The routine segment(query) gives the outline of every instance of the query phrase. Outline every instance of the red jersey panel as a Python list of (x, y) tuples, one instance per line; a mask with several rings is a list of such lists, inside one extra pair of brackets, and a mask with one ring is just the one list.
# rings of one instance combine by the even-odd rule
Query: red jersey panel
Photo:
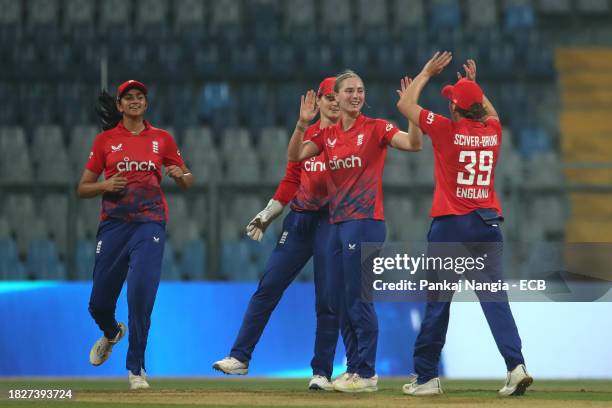
[[(279, 185), (275, 194), (274, 198), (284, 204), (291, 200), (290, 208), (296, 211), (318, 211), (327, 206), (327, 184), (326, 168), (324, 154), (319, 155), (299, 163), (293, 162), (288, 163), (285, 176)], [(306, 141), (310, 140), (320, 132), (320, 121), (318, 121), (306, 129), (303, 140)]]
[(273, 199), (279, 201), (284, 207), (292, 200), (300, 185), (301, 169), (301, 162), (287, 162), (286, 171), (284, 176), (280, 182), (274, 195), (273, 194)]
[(335, 125), (324, 129), (311, 139), (325, 155), (328, 170), (327, 187), (329, 199), (330, 222), (335, 223), (357, 219), (369, 219), (384, 220), (382, 181), (387, 148), (393, 137), (399, 130), (392, 124), (384, 120), (367, 118), (363, 115), (359, 115), (352, 127), (344, 132), (341, 121)]
[(500, 122), (496, 119), (490, 118), (483, 122), (465, 119), (454, 122), (445, 117), (424, 109), (420, 113), (419, 125), (423, 132), (430, 136), (434, 151), (434, 165), (435, 187), (431, 213), (432, 217), (447, 215), (463, 215), (480, 208), (492, 208), (501, 213), (501, 208), (494, 187), (494, 175), (502, 139), (502, 130)]
[(138, 135), (134, 135), (120, 123), (114, 128), (97, 135), (94, 142), (86, 168), (97, 174), (104, 172), (105, 180), (120, 172), (128, 179), (127, 184), (124, 190), (116, 193), (104, 193), (102, 197), (102, 207), (100, 219), (105, 220), (111, 218), (120, 219), (127, 222), (146, 222), (150, 221), (163, 222), (167, 221), (167, 205), (160, 185), (162, 177), (161, 167), (173, 165), (183, 166), (183, 161), (172, 136), (164, 130), (153, 127), (145, 120), (145, 129)]

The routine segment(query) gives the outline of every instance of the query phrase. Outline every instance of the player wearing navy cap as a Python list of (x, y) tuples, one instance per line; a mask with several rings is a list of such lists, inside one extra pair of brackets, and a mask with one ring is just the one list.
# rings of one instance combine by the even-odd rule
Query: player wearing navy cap
[[(165, 241), (165, 225), (167, 218), (167, 205), (161, 188), (162, 166), (166, 166), (166, 174), (185, 190), (193, 184), (193, 178), (180, 155), (173, 137), (164, 130), (154, 127), (143, 118), (147, 107), (147, 88), (143, 83), (131, 80), (119, 85), (115, 99), (103, 92), (96, 107), (105, 131), (97, 135), (78, 187), (79, 198), (90, 198), (102, 195), (102, 208), (98, 230), (92, 290), (88, 309), (104, 335), (93, 345), (89, 356), (91, 364), (98, 366), (107, 360), (113, 348), (126, 334), (126, 326), (115, 320), (116, 303), (123, 284), (127, 280), (129, 342), (126, 364), (131, 389), (149, 388), (145, 371), (145, 352), (152, 311), (161, 275), (161, 265)], [(98, 181), (100, 173), (104, 173), (104, 181)]]
[[(422, 143), (422, 134), (416, 126), (410, 126), (409, 132), (403, 132), (386, 120), (369, 118), (360, 113), (365, 101), (365, 89), (362, 79), (353, 71), (346, 71), (337, 77), (334, 89), (341, 111), (341, 118), (338, 124), (325, 129), (307, 141), (303, 137), (306, 127), (316, 114), (315, 93), (310, 90), (302, 100), (300, 117), (288, 148), (289, 161), (300, 161), (323, 153), (328, 170), (327, 182), (331, 228), (329, 248), (334, 265), (332, 272), (340, 275), (341, 286), (337, 290), (342, 331), (351, 330), (357, 343), (356, 356), (348, 356), (354, 363), (343, 380), (334, 382), (335, 389), (344, 392), (367, 392), (376, 391), (378, 378), (375, 368), (378, 328), (377, 316), (371, 300), (361, 298), (361, 242), (384, 242), (386, 234), (384, 219), (382, 191), (382, 175), (388, 146), (408, 151), (420, 151)], [(410, 81), (407, 77), (402, 83), (400, 95), (404, 92)]]
[[(435, 187), (431, 215), (433, 219), (428, 236), (431, 252), (436, 251), (438, 242), (455, 242), (468, 249), (473, 257), (483, 256), (493, 246), (496, 250), (487, 258), (485, 271), (487, 279), (494, 282), (503, 279), (501, 272), (501, 243), (503, 238), (499, 225), (503, 220), (501, 209), (494, 187), (495, 167), (497, 163), (502, 139), (502, 129), (497, 112), (476, 81), (476, 63), (471, 59), (464, 65), (466, 79), (459, 72), (456, 84), (444, 87), (441, 94), (448, 99), (451, 119), (434, 113), (418, 105), (418, 97), (430, 78), (440, 73), (453, 60), (450, 51), (434, 55), (401, 98), (397, 106), (402, 114), (416, 123), (431, 138), (434, 151), (435, 177)], [(404, 393), (411, 395), (429, 395), (442, 393), (438, 372), (440, 354), (445, 342), (450, 310), (450, 299), (439, 300), (440, 293), (428, 293), (427, 307), (415, 345), (414, 356), (416, 380), (403, 386)], [(506, 383), (498, 393), (503, 396), (523, 394), (533, 380), (526, 371), (521, 350), (521, 340), (504, 291), (493, 298), (485, 292), (477, 292), (481, 306), (500, 352), (504, 358), (508, 370)]]
[[(283, 233), (267, 264), (266, 269), (244, 315), (242, 324), (229, 356), (214, 363), (213, 368), (228, 374), (247, 374), (252, 354), (274, 309), (280, 300), (285, 290), (312, 256), (314, 263), (314, 274), (317, 324), (314, 353), (311, 363), (313, 375), (309, 385), (310, 389), (334, 390), (331, 380), (335, 350), (338, 338), (338, 318), (332, 307), (329, 273), (326, 268), (327, 254), (327, 237), (330, 229), (327, 206), (326, 163), (321, 155), (304, 162), (288, 162), (286, 173), (273, 197), (264, 210), (257, 214), (247, 227), (247, 233), (252, 239), (260, 241), (271, 222), (282, 213), (284, 206), (289, 203), (291, 210), (283, 222)], [(320, 119), (305, 131), (305, 139), (313, 138), (324, 129), (338, 121), (340, 114), (333, 90), (335, 77), (323, 79), (317, 93), (317, 104), (320, 109)], [(350, 351), (352, 342), (345, 337), (345, 344)]]

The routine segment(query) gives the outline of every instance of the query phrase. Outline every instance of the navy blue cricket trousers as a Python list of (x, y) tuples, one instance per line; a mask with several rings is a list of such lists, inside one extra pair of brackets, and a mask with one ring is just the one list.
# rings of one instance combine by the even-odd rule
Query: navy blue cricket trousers
[(118, 324), (114, 317), (117, 300), (126, 279), (128, 284), (127, 295), (128, 313), (129, 344), (125, 367), (137, 376), (145, 366), (145, 352), (151, 320), (150, 320), (161, 276), (161, 267), (165, 241), (165, 224), (153, 222), (143, 223), (128, 223), (117, 220), (106, 220), (99, 225), (96, 239), (97, 243), (93, 276), (93, 284), (89, 304), (89, 311), (99, 327), (107, 338), (114, 338), (118, 332)]
[(330, 378), (332, 374), (334, 357), (339, 334), (338, 317), (332, 306), (332, 298), (335, 294), (330, 286), (332, 282), (327, 268), (328, 254), (327, 242), (330, 228), (327, 212), (299, 212), (291, 210), (283, 222), (283, 232), (266, 265), (266, 270), (260, 281), (257, 289), (251, 298), (230, 355), (242, 362), (250, 361), (254, 350), (272, 313), (286, 289), (294, 280), (311, 257), (313, 257), (317, 322), (314, 355), (311, 364), (314, 375), (320, 375)]
[[(428, 301), (418, 337), (415, 343), (414, 356), (415, 372), (418, 376), (417, 383), (422, 384), (438, 376), (438, 367), (441, 351), (445, 343), (450, 311), (450, 301)], [(521, 350), (521, 340), (507, 300), (507, 296), (504, 292), (494, 301), (486, 301), (487, 296), (477, 292), (481, 306), (497, 346), (505, 361), (508, 371), (513, 369), (520, 364), (524, 364), (524, 360)], [(448, 216), (433, 218), (427, 239), (431, 243), (449, 242), (458, 243), (481, 243), (504, 242), (500, 227), (487, 225), (475, 211), (469, 214), (458, 216)], [(488, 259), (492, 267), (487, 267), (485, 271), (491, 281), (503, 280), (501, 264), (501, 245), (495, 245), (500, 249), (494, 259)], [(472, 256), (476, 257), (488, 252), (485, 248), (492, 248), (484, 244), (479, 246), (467, 244)], [(430, 251), (435, 248), (435, 244), (430, 246)]]
[(368, 219), (359, 219), (333, 224), (329, 238), (329, 246), (331, 250), (331, 271), (336, 276), (337, 282), (332, 286), (338, 286), (337, 308), (339, 312), (340, 326), (345, 343), (357, 343), (347, 348), (347, 372), (359, 374), (363, 378), (370, 378), (376, 374), (375, 368), (378, 334), (378, 320), (373, 303), (369, 300), (362, 297), (363, 292), (361, 246), (365, 242), (373, 242), (380, 243), (384, 242), (386, 235), (386, 226), (384, 221)]

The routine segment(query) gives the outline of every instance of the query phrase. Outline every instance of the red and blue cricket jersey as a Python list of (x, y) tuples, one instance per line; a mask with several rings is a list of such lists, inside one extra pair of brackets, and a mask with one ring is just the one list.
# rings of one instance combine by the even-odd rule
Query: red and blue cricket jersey
[[(327, 185), (326, 166), (323, 152), (317, 156), (311, 158), (300, 162), (289, 162), (287, 166), (286, 173), (273, 198), (279, 201), (284, 205), (291, 201), (290, 206), (292, 210), (299, 211), (318, 211), (325, 208), (327, 204)], [(304, 142), (310, 140), (321, 132), (319, 120), (314, 125), (309, 126), (304, 135)]]
[(311, 139), (325, 155), (326, 164), (328, 169), (327, 188), (329, 200), (330, 222), (337, 223), (348, 220), (367, 219), (384, 220), (382, 181), (387, 148), (393, 137), (399, 130), (392, 124), (384, 120), (369, 118), (360, 114), (351, 128), (345, 131), (341, 120), (335, 125), (321, 130), (318, 135), (314, 135)]
[(145, 121), (145, 128), (139, 135), (133, 135), (121, 122), (114, 128), (98, 134), (95, 139), (86, 168), (97, 174), (104, 172), (106, 180), (119, 172), (128, 180), (124, 190), (114, 193), (103, 193), (100, 220), (117, 219), (129, 222), (167, 222), (167, 204), (160, 185), (162, 177), (162, 166), (183, 166), (184, 164), (176, 144), (172, 136), (164, 130), (153, 127)]
[(457, 122), (424, 109), (420, 112), (419, 125), (422, 131), (430, 136), (434, 151), (434, 165), (435, 187), (431, 213), (432, 217), (447, 215), (463, 215), (480, 208), (492, 208), (501, 213), (501, 207), (496, 193), (494, 189), (494, 175), (502, 139), (502, 129), (499, 120), (490, 118), (483, 122), (463, 118)]

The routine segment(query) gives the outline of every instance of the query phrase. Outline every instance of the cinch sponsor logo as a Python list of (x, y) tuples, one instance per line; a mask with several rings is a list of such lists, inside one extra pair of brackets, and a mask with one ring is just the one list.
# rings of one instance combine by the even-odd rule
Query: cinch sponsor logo
[(317, 161), (314, 157), (304, 162), (304, 169), (309, 172), (324, 172), (326, 169), (325, 162), (318, 160)]
[(334, 157), (329, 163), (330, 170), (336, 170), (345, 169), (349, 168), (362, 167), (362, 162), (359, 156), (352, 155), (344, 159), (337, 159), (334, 155)]
[(148, 161), (130, 161), (128, 157), (124, 157), (123, 161), (118, 162), (116, 166), (117, 170), (122, 172), (129, 171), (155, 171), (156, 169), (155, 163), (150, 160)]

